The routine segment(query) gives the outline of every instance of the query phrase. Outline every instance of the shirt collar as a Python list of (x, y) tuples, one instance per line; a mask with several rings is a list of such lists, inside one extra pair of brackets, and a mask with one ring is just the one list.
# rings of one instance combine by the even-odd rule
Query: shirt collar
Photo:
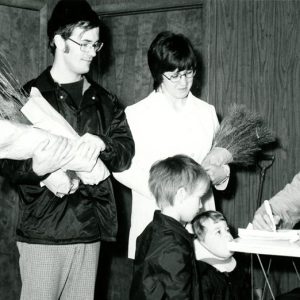
[(196, 259), (205, 262), (210, 265), (214, 267), (221, 272), (230, 272), (234, 270), (236, 266), (236, 261), (234, 257), (232, 256), (227, 259), (223, 259), (216, 256), (205, 248), (196, 238), (194, 242), (194, 243)]

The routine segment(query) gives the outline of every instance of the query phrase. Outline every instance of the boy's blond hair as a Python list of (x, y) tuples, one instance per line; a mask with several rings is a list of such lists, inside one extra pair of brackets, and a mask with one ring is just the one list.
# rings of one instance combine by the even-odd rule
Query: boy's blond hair
[(203, 185), (204, 189), (208, 190), (210, 182), (209, 178), (205, 170), (193, 159), (185, 155), (175, 155), (175, 156), (164, 159), (153, 164), (150, 170), (149, 187), (156, 200), (158, 206), (162, 209), (165, 207), (173, 205), (174, 198), (177, 192), (180, 188), (184, 188), (190, 195), (200, 181)]

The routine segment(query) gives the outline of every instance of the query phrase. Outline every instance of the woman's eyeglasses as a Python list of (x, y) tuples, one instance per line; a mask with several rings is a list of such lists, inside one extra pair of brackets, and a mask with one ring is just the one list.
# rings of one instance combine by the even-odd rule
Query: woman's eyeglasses
[(179, 82), (184, 75), (188, 81), (189, 80), (193, 78), (195, 76), (196, 72), (197, 71), (191, 70), (189, 70), (184, 73), (178, 73), (178, 72), (173, 74), (168, 77), (167, 75), (163, 74), (164, 78), (165, 77), (172, 82), (175, 83)]

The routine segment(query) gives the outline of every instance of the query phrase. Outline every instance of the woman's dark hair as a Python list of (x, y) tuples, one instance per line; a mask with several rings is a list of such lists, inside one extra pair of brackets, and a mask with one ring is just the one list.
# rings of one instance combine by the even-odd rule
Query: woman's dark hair
[(164, 72), (169, 71), (174, 71), (176, 68), (178, 71), (187, 70), (196, 70), (197, 62), (196, 56), (192, 45), (188, 38), (181, 34), (176, 34), (169, 31), (165, 31), (158, 34), (151, 44), (148, 53), (148, 63), (152, 76), (154, 80), (153, 86), (156, 91), (161, 84), (163, 79), (162, 77)]

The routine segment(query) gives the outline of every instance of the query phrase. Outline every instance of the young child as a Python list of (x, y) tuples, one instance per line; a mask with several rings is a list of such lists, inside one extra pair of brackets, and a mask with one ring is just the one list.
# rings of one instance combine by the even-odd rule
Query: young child
[(202, 167), (191, 158), (184, 155), (177, 155), (160, 161), (154, 164), (150, 170), (149, 186), (150, 190), (154, 196), (161, 211), (155, 211), (153, 220), (145, 229), (142, 234), (138, 237), (134, 267), (133, 281), (131, 286), (130, 297), (131, 300), (155, 299), (156, 300), (164, 299), (199, 300), (199, 290), (195, 258), (193, 248), (193, 238), (184, 227), (185, 224), (193, 219), (201, 207), (201, 198), (208, 190), (210, 183), (208, 176)]
[(199, 299), (204, 300), (245, 300), (251, 298), (251, 291), (249, 285), (250, 280), (247, 280), (246, 274), (237, 264), (232, 252), (227, 248), (227, 243), (233, 239), (228, 226), (226, 219), (220, 212), (214, 211), (205, 211), (196, 216), (192, 223), (193, 229), (197, 237), (195, 240), (195, 246), (197, 265), (200, 287), (200, 295)]

